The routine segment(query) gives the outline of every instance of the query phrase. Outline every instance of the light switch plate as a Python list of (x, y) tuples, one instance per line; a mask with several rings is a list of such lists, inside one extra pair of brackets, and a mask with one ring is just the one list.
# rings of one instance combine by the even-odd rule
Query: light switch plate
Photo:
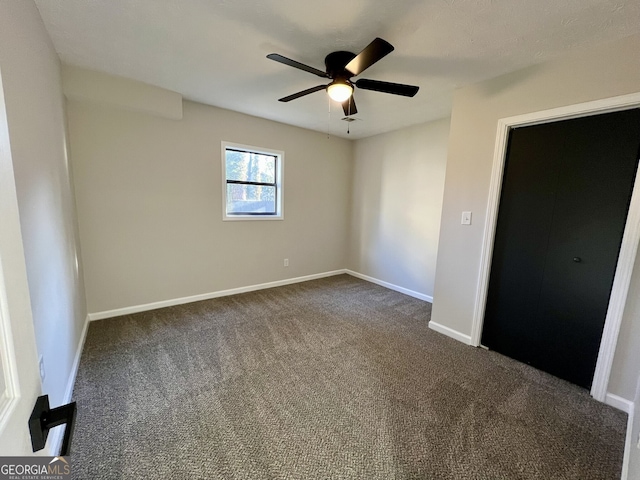
[(461, 224), (464, 225), (471, 225), (471, 221), (472, 213), (471, 211), (463, 211), (462, 214)]

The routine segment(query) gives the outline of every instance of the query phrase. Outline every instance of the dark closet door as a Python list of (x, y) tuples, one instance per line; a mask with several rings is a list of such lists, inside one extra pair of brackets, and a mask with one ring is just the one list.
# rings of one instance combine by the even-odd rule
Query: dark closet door
[(482, 338), (482, 345), (586, 388), (591, 385), (640, 152), (640, 109), (625, 111), (514, 129), (510, 133), (494, 245)]

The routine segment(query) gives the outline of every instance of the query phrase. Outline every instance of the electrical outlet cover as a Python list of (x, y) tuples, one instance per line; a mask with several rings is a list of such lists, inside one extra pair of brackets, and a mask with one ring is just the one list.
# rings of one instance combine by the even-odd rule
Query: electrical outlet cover
[(44, 359), (42, 355), (40, 355), (39, 358), (39, 372), (41, 380), (42, 381), (46, 380), (45, 379), (46, 372), (45, 371), (44, 363)]

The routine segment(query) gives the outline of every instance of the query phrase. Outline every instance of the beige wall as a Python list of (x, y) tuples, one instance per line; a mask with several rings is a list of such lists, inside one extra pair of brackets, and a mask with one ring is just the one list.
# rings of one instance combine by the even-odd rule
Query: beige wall
[[(184, 102), (182, 120), (174, 120), (91, 102), (69, 100), (67, 104), (88, 306), (89, 312), (96, 313), (341, 269), (346, 265), (352, 145), (350, 141), (192, 102)], [(221, 140), (284, 151), (284, 221), (222, 221)], [(289, 258), (289, 268), (282, 266), (285, 258)]]
[(354, 153), (354, 172), (352, 188), (352, 208), (349, 268), (354, 271), (432, 298), (447, 152), (449, 118), (355, 141)]
[[(522, 70), (518, 72), (457, 90), (454, 97), (435, 287), (435, 299), (432, 318), (436, 322), (463, 334), (470, 335), (480, 264), (480, 258), (497, 122), (501, 118), (640, 91), (640, 65), (637, 54), (640, 49), (640, 36), (633, 36), (612, 44), (606, 45), (582, 54)], [(640, 307), (637, 301), (630, 300), (626, 309), (608, 391), (629, 400), (633, 399), (636, 380), (640, 371), (640, 337), (638, 330)], [(460, 225), (460, 215), (463, 210), (473, 210), (473, 224), (470, 229)], [(638, 277), (640, 272), (636, 269), (629, 299), (639, 298), (640, 292)]]
[(619, 335), (608, 390), (628, 400), (634, 400), (635, 387), (640, 375), (640, 249), (635, 262)]
[(44, 357), (46, 374), (42, 392), (49, 394), (52, 406), (63, 402), (86, 317), (83, 283), (78, 266), (78, 244), (76, 240), (75, 207), (71, 175), (67, 161), (64, 106), (61, 83), (60, 64), (36, 7), (31, 1), (1, 1), (0, 6), (0, 66), (4, 88), (11, 152), (13, 159), (21, 227), (36, 340), (38, 352)]

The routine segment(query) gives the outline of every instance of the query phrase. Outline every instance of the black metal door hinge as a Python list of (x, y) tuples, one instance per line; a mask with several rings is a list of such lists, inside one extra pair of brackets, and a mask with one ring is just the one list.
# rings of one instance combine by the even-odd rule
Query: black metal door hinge
[(68, 454), (73, 434), (77, 409), (75, 401), (68, 404), (52, 409), (50, 408), (48, 394), (38, 397), (35, 405), (29, 420), (29, 427), (31, 436), (33, 451), (35, 452), (44, 448), (46, 443), (47, 437), (50, 429), (61, 425), (66, 424), (60, 456), (65, 456)]

